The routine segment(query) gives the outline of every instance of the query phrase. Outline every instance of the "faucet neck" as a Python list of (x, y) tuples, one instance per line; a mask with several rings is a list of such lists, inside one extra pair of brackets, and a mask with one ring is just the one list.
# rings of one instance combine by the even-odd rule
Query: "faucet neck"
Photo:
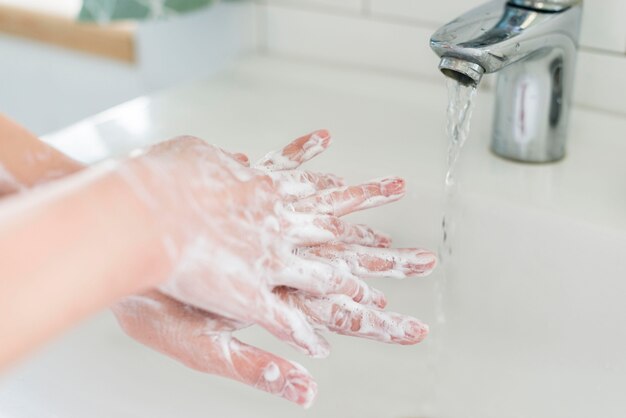
[(582, 3), (582, 0), (509, 0), (509, 4), (517, 6), (527, 8), (534, 10), (548, 12), (560, 12), (577, 5)]

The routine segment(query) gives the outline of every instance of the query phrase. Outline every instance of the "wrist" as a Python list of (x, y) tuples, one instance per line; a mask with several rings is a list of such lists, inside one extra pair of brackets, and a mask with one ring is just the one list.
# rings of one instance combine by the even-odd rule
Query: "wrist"
[(109, 167), (102, 167), (107, 173), (99, 180), (100, 186), (92, 188), (93, 193), (104, 193), (107, 197), (100, 200), (107, 204), (100, 210), (110, 216), (120, 236), (110, 236), (110, 246), (120, 246), (125, 249), (124, 264), (128, 270), (127, 279), (121, 286), (124, 294), (131, 294), (157, 286), (165, 281), (172, 271), (173, 261), (168, 248), (168, 241), (170, 234), (164, 222), (158, 214), (158, 199), (147, 186), (132, 161), (128, 162), (114, 163)]

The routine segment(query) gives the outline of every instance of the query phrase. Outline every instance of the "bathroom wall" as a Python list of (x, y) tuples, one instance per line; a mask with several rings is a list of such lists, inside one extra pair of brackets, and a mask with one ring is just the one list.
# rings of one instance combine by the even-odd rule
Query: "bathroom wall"
[[(258, 14), (261, 48), (270, 55), (293, 57), (313, 61), (351, 66), (412, 77), (441, 77), (435, 69), (439, 59), (429, 50), (428, 42), (433, 31), (443, 24), (484, 0), (438, 0), (433, 2), (421, 0), (255, 0), (260, 5)], [(578, 105), (626, 116), (626, 2), (622, 0), (591, 0), (586, 2), (577, 77), (575, 100)]]

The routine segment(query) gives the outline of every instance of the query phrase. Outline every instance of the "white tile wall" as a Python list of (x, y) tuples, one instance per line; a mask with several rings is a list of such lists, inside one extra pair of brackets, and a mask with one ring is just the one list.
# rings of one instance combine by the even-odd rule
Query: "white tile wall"
[(285, 5), (293, 5), (306, 8), (311, 8), (322, 7), (339, 11), (353, 11), (360, 12), (363, 7), (362, 0), (272, 0), (272, 2)]
[(584, 5), (583, 27), (581, 37), (581, 44), (588, 47), (612, 51), (619, 53), (626, 53), (626, 0), (588, 0)]
[[(577, 83), (575, 93), (575, 99), (577, 103), (622, 114), (626, 117), (626, 56), (611, 55), (598, 52), (589, 52), (583, 51), (580, 55), (577, 70)], [(626, 132), (621, 132), (622, 136), (626, 139)]]
[[(259, 15), (265, 29), (261, 41), (268, 53), (329, 62), (422, 77), (440, 77), (435, 69), (437, 60), (428, 47), (428, 41), (435, 28), (485, 0), (439, 0), (431, 3), (421, 0), (258, 0), (262, 11)], [(579, 104), (598, 109), (626, 115), (626, 0), (587, 0), (585, 6), (575, 101)]]
[(377, 15), (408, 19), (411, 20), (429, 22), (432, 26), (436, 26), (445, 23), (476, 6), (485, 2), (487, 0), (439, 0), (435, 1), (415, 0), (371, 0), (372, 8), (372, 12)]
[(433, 70), (437, 65), (438, 59), (430, 50), (427, 42), (432, 32), (428, 29), (406, 25), (399, 25), (383, 21), (363, 19), (357, 15), (351, 16), (316, 13), (305, 10), (270, 6), (267, 10), (266, 40), (269, 50), (296, 57), (306, 57), (326, 62), (333, 62), (363, 66), (375, 69), (379, 69), (423, 75), (436, 75)]

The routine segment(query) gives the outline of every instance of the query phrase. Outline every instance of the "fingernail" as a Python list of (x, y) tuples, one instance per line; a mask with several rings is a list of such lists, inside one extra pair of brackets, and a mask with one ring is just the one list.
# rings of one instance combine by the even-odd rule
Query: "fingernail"
[(331, 142), (331, 138), (329, 133), (325, 130), (319, 130), (311, 133), (307, 141), (303, 145), (302, 147), (305, 152), (312, 152), (315, 154), (308, 157), (307, 159), (312, 157), (322, 151), (328, 148)]
[(380, 248), (388, 248), (392, 245), (392, 240), (390, 236), (384, 235), (386, 234), (377, 233), (378, 237), (377, 238), (377, 242), (376, 246)]
[(323, 146), (326, 147), (329, 145), (331, 137), (329, 131), (322, 129), (323, 130), (318, 130), (313, 132), (311, 135), (311, 139), (317, 141), (315, 142), (320, 141)]
[(437, 256), (433, 253), (426, 251), (428, 252), (418, 252), (408, 267), (411, 275), (425, 276), (430, 274), (434, 269), (438, 262)]
[(242, 153), (235, 153), (234, 155), (235, 157), (243, 162), (249, 163), (249, 157), (246, 155)]
[(389, 179), (383, 180), (382, 185), (383, 194), (386, 196), (390, 196), (401, 195), (405, 193), (405, 188), (406, 184), (403, 178), (393, 178)]
[(436, 266), (438, 262), (438, 261), (437, 257), (433, 254), (431, 254), (429, 258), (427, 258), (423, 264), (426, 270), (425, 273), (430, 273)]
[(373, 303), (378, 307), (382, 309), (386, 308), (387, 302), (386, 296), (384, 294), (384, 293), (377, 289), (372, 288), (371, 290)]
[(418, 343), (422, 341), (429, 333), (429, 329), (428, 325), (422, 323), (416, 320), (410, 322), (406, 325), (405, 330), (405, 335), (410, 341), (414, 343)]
[(285, 389), (282, 395), (285, 399), (307, 408), (311, 407), (317, 395), (317, 384), (308, 373), (301, 371), (294, 370), (288, 374)]

